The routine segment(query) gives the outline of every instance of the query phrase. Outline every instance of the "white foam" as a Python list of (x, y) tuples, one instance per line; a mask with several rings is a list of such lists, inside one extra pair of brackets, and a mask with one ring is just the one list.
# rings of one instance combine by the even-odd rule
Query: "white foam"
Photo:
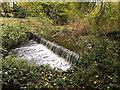
[(65, 61), (66, 60), (62, 58), (55, 54), (51, 51), (45, 46), (34, 41), (31, 41), (29, 45), (28, 43), (28, 46), (24, 46), (19, 48), (17, 48), (12, 51), (16, 53), (16, 57), (19, 58), (24, 58), (31, 62), (31, 60), (34, 60), (36, 64), (46, 64), (44, 65), (48, 64), (53, 68), (59, 68), (63, 70), (68, 70), (66, 69), (70, 68), (71, 64), (70, 66), (69, 62)]

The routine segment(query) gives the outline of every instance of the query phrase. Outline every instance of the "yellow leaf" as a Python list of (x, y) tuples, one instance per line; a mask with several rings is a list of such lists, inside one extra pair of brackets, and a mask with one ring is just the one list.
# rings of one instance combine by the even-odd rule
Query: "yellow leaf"
[(56, 83), (53, 84), (56, 85)]
[(50, 76), (53, 76), (51, 73)]

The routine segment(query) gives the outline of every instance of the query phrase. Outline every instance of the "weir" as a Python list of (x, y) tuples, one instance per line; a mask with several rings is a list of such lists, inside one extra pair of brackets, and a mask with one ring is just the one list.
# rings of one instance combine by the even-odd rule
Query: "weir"
[(51, 42), (48, 40), (44, 39), (44, 38), (39, 36), (39, 37), (35, 35), (33, 35), (27, 38), (31, 39), (30, 40), (27, 44), (13, 50), (12, 50), (16, 55), (17, 58), (24, 58), (28, 60), (28, 62), (32, 63), (34, 60), (36, 64), (46, 64), (44, 65), (48, 64), (52, 67), (55, 68), (53, 67), (59, 68), (63, 70), (66, 70), (71, 67), (71, 64), (73, 64), (77, 61), (75, 60), (79, 60), (79, 54), (74, 53), (74, 52), (67, 49), (61, 46), (60, 46), (53, 42)]
[(75, 61), (79, 59), (79, 54), (74, 53), (76, 52), (70, 51), (70, 50), (56, 44), (57, 43), (51, 42), (50, 41), (45, 39), (41, 37), (38, 37), (37, 42), (44, 45), (45, 46), (49, 49), (54, 53), (60, 57), (64, 58), (66, 60), (70, 63), (72, 64), (76, 62)]
[(33, 63), (40, 65), (40, 64), (45, 65), (49, 64), (50, 66), (50, 67), (54, 68), (58, 68), (64, 70), (66, 70), (71, 67), (71, 64), (64, 59), (60, 57), (55, 54), (45, 46), (41, 44), (36, 42), (37, 41), (30, 40), (27, 44), (13, 50), (13, 51), (16, 55), (16, 58), (26, 59), (28, 62), (28, 63), (32, 64)]

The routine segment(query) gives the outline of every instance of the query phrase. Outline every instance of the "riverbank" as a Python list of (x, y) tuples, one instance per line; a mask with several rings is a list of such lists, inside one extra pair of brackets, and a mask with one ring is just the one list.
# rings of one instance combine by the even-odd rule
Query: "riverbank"
[[(4, 52), (3, 54), (2, 65), (3, 85), (3, 89), (13, 89), (11, 90), (18, 89), (39, 89), (50, 88), (54, 89), (59, 88), (69, 89), (69, 88), (90, 89), (119, 89), (119, 80), (120, 82), (119, 73), (120, 64), (119, 60), (120, 46), (118, 39), (111, 39), (99, 35), (95, 35), (90, 33), (86, 35), (79, 35), (78, 34), (75, 39), (75, 35), (78, 33), (76, 31), (68, 30), (67, 28), (61, 29), (56, 26), (52, 27), (53, 25), (47, 23), (47, 24), (39, 22), (37, 22), (35, 18), (33, 19), (27, 19), (27, 21), (19, 21), (13, 22), (2, 22), (2, 41), (3, 51), (6, 52), (12, 48), (24, 43), (30, 39), (28, 39), (29, 35), (25, 32), (30, 32), (34, 34), (40, 35), (47, 38), (59, 43), (60, 42), (67, 47), (72, 46), (77, 46), (79, 50), (83, 50), (79, 52), (78, 52), (81, 57), (74, 65), (73, 63), (73, 68), (71, 68), (65, 71), (58, 70), (54, 69), (50, 69), (49, 66), (42, 66), (44, 65), (36, 66), (30, 64), (25, 60), (15, 58), (15, 55), (8, 54), (4, 56)], [(78, 35), (80, 37), (78, 39), (77, 37)], [(74, 47), (73, 50), (74, 52)]]

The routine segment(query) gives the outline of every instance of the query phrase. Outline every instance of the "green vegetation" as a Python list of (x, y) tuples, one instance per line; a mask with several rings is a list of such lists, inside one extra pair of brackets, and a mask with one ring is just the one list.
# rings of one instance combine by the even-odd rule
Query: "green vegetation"
[[(91, 89), (103, 89), (107, 90), (120, 89), (120, 84), (119, 86), (120, 80), (120, 54), (119, 56), (120, 50), (120, 29), (118, 26), (119, 17), (118, 14), (118, 3), (116, 2), (107, 3), (103, 2), (98, 3), (88, 2), (81, 2), (77, 3), (71, 2), (23, 2), (19, 3), (13, 3), (13, 7), (9, 7), (8, 3), (2, 3), (2, 14), (3, 18), (0, 18), (2, 22), (1, 23), (2, 28), (0, 33), (2, 33), (2, 52), (3, 50), (2, 66), (3, 90), (9, 89), (14, 90), (34, 90), (42, 88), (50, 88), (54, 89), (59, 88), (70, 89), (68, 88)], [(62, 44), (67, 43), (74, 46), (77, 46), (79, 50), (80, 59), (68, 70), (64, 71), (57, 69), (51, 69), (48, 64), (45, 66), (41, 65), (37, 66), (33, 64), (28, 64), (27, 60), (17, 59), (15, 57), (12, 53), (8, 53), (11, 49), (15, 48), (19, 45), (24, 44), (28, 39), (29, 41), (29, 36), (28, 32), (47, 38), (60, 38), (64, 38)]]
[(5, 23), (3, 27), (2, 28), (2, 46), (4, 49), (8, 49), (13, 48), (18, 45), (24, 43), (27, 39), (27, 34), (26, 36), (27, 29), (26, 31), (25, 24), (24, 26), (22, 22), (16, 22), (14, 23)]
[(5, 88), (9, 88), (17, 90), (21, 89), (29, 89), (48, 88), (54, 88), (52, 89), (58, 88), (62, 88), (69, 89), (67, 88), (94, 89), (116, 89), (120, 88), (119, 83), (120, 83), (120, 79), (119, 75), (120, 71), (119, 70), (120, 66), (119, 57), (120, 59), (119, 52), (120, 48), (114, 43), (106, 39), (99, 39), (99, 40), (95, 42), (95, 47), (92, 53), (81, 54), (80, 56), (81, 56), (80, 60), (76, 62), (77, 63), (73, 65), (73, 68), (66, 71), (63, 71), (49, 68), (49, 66), (45, 66), (41, 65), (41, 66), (30, 65), (24, 60), (20, 60), (15, 58), (14, 55), (12, 55), (6, 56), (3, 60), (3, 87)]

